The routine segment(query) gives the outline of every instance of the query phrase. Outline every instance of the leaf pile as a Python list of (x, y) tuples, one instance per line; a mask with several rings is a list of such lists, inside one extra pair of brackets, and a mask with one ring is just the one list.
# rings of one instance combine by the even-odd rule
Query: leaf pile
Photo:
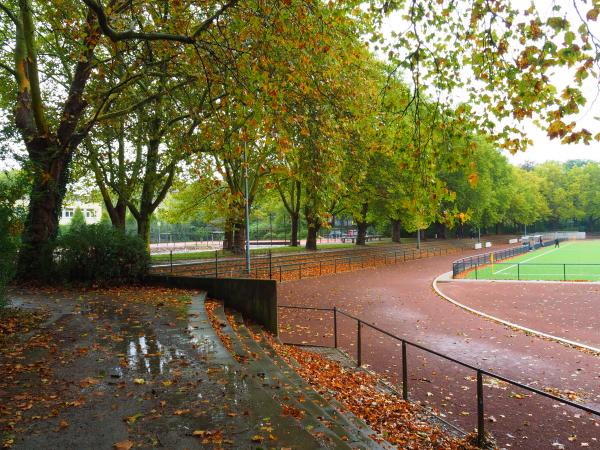
[(18, 309), (8, 308), (4, 309), (0, 309), (0, 352), (10, 342), (18, 337), (19, 335), (29, 333), (31, 330), (36, 328), (41, 323), (47, 319), (48, 315), (47, 313), (38, 311), (25, 311)]
[(321, 355), (278, 343), (271, 335), (263, 333), (264, 337), (268, 340), (280, 356), (290, 363), (293, 358), (299, 365), (289, 364), (325, 398), (335, 398), (354, 414), (362, 419), (372, 428), (385, 437), (387, 441), (404, 449), (476, 449), (462, 439), (456, 438), (431, 425), (416, 405), (404, 401), (396, 395), (383, 392), (377, 387), (382, 381), (373, 374), (358, 370), (349, 370)]

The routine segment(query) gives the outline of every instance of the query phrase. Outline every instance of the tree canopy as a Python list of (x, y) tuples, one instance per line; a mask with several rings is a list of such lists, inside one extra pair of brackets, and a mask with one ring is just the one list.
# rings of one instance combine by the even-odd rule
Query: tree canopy
[(564, 144), (600, 141), (600, 131), (579, 124), (578, 117), (593, 101), (585, 92), (599, 82), (600, 42), (596, 29), (600, 9), (598, 0), (579, 0), (546, 8), (499, 0), (454, 1), (418, 0), (321, 1), (317, 0), (188, 1), (0, 0), (0, 73), (0, 107), (9, 121), (2, 123), (2, 154), (22, 157), (32, 181), (19, 258), (20, 277), (35, 277), (36, 269), (52, 261), (46, 245), (57, 237), (59, 213), (69, 184), (83, 177), (95, 184), (114, 226), (123, 230), (127, 213), (135, 218), (139, 235), (148, 242), (151, 218), (171, 192), (175, 203), (191, 192), (203, 199), (190, 210), (208, 210), (222, 222), (230, 246), (239, 251), (243, 246), (243, 179), (248, 170), (251, 203), (278, 196), (293, 225), (292, 242), (297, 245), (300, 220), (307, 229), (307, 248), (315, 250), (318, 231), (331, 226), (340, 214), (354, 218), (363, 237), (369, 224), (383, 223), (412, 232), (435, 225), (445, 230), (470, 224), (481, 228), (510, 223), (585, 221), (592, 228), (600, 216), (594, 192), (572, 193), (572, 186), (595, 186), (596, 172), (591, 164), (535, 166), (531, 172), (509, 167), (498, 151), (524, 151), (530, 142), (523, 129), (533, 122)]

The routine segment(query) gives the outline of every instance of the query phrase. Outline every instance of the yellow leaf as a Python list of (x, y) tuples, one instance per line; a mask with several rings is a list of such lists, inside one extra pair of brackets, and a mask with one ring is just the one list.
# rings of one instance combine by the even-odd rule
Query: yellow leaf
[(135, 385), (141, 385), (145, 384), (145, 380), (141, 378), (138, 378), (133, 380)]

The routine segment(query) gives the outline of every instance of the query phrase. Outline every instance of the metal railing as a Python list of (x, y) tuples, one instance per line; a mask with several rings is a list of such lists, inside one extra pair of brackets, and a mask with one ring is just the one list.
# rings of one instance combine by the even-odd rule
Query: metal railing
[[(462, 273), (469, 271), (474, 268), (477, 269), (481, 266), (489, 265), (496, 262), (502, 261), (528, 252), (543, 247), (554, 245), (554, 241), (546, 241), (541, 244), (538, 242), (530, 246), (525, 244), (519, 246), (487, 253), (475, 255), (457, 260), (452, 263), (453, 278), (455, 278)], [(559, 239), (560, 243), (565, 239)]]
[(167, 273), (206, 277), (248, 277), (283, 281), (293, 279), (298, 279), (353, 270), (360, 268), (391, 264), (433, 256), (447, 255), (465, 251), (469, 248), (465, 246), (432, 246), (419, 249), (412, 248), (390, 247), (380, 248), (374, 247), (361, 250), (326, 251), (317, 253), (294, 255), (274, 255), (270, 252), (264, 255), (253, 256), (250, 274), (246, 272), (245, 260), (241, 258), (222, 258), (217, 250), (213, 259), (201, 262), (177, 263), (173, 261), (172, 254), (168, 263), (152, 266), (152, 273)]
[(481, 268), (476, 266), (472, 272), (475, 279), (490, 280), (540, 280), (563, 281), (592, 281), (600, 279), (600, 264), (586, 263), (587, 264), (571, 263), (495, 263)]
[[(401, 347), (401, 360), (402, 396), (405, 401), (409, 401), (408, 368), (408, 348), (412, 347), (441, 358), (445, 360), (476, 372), (477, 420), (477, 445), (482, 448), (485, 444), (485, 434), (483, 380), (484, 376), (493, 378), (530, 392), (600, 417), (600, 411), (522, 383), (496, 373), (464, 362), (440, 352), (395, 335), (350, 313), (338, 308), (323, 308), (283, 305), (277, 305), (281, 309), (328, 312), (333, 313), (333, 347), (322, 345), (308, 345), (317, 347), (338, 348), (338, 316), (344, 316), (356, 322), (356, 348), (357, 354), (356, 363), (357, 367), (363, 366), (362, 343), (363, 326), (371, 329), (400, 343)], [(290, 345), (299, 345), (294, 343), (283, 342)]]

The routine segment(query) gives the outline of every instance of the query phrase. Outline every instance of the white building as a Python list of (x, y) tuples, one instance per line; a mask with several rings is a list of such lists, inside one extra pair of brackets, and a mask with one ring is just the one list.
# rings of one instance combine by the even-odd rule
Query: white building
[(81, 209), (85, 219), (86, 224), (94, 224), (100, 222), (102, 213), (102, 206), (98, 203), (84, 203), (77, 201), (66, 204), (63, 204), (59, 222), (62, 225), (69, 225), (75, 213), (76, 209)]

